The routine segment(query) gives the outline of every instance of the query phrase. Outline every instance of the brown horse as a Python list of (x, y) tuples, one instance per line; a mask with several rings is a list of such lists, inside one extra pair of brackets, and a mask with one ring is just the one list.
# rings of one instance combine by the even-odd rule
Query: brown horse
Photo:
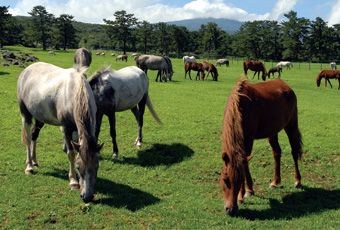
[(327, 87), (327, 80), (329, 84), (331, 84), (330, 85), (332, 89), (332, 85), (329, 79), (338, 79), (339, 83), (339, 85), (338, 89), (340, 89), (340, 71), (338, 70), (322, 70), (318, 75), (316, 81), (317, 87), (319, 87), (321, 82), (321, 79), (324, 78), (325, 78), (325, 87)]
[(278, 66), (270, 68), (267, 75), (268, 75), (268, 77), (269, 79), (272, 73), (273, 77), (274, 79), (274, 73), (275, 73), (277, 72), (279, 76), (277, 77), (280, 78), (281, 78), (282, 67), (281, 66)]
[(247, 75), (248, 68), (249, 69), (255, 72), (252, 78), (254, 78), (257, 72), (258, 75), (258, 81), (259, 79), (259, 75), (261, 71), (262, 73), (262, 80), (265, 81), (267, 73), (265, 66), (261, 61), (249, 60), (246, 61), (245, 60), (243, 64), (244, 70), (245, 75)]
[(191, 75), (191, 70), (197, 71), (196, 79), (200, 80), (200, 77), (203, 81), (205, 76), (205, 75), (203, 67), (203, 64), (201, 63), (186, 62), (185, 65), (185, 78), (186, 80), (186, 76), (189, 71), (189, 76), (190, 80), (192, 80)]
[(219, 180), (224, 196), (224, 207), (226, 212), (231, 215), (235, 214), (238, 209), (237, 201), (243, 202), (244, 195), (248, 196), (254, 194), (253, 187), (253, 183), (249, 169), (248, 163), (252, 149), (254, 139), (268, 138), (273, 151), (275, 163), (275, 172), (271, 187), (275, 187), (281, 182), (280, 167), (281, 149), (278, 140), (278, 134), (283, 128), (288, 136), (292, 151), (295, 167), (295, 187), (301, 187), (301, 176), (298, 167), (298, 160), (302, 155), (302, 141), (300, 132), (298, 128), (298, 120), (297, 101), (295, 93), (286, 83), (279, 79), (261, 83), (253, 84), (243, 79), (238, 82), (227, 101), (224, 117), (222, 133), (222, 150), (223, 168)]
[(210, 73), (214, 81), (217, 81), (218, 79), (218, 72), (216, 67), (212, 64), (206, 61), (203, 61), (203, 69), (208, 72), (206, 76), (206, 80), (208, 77)]

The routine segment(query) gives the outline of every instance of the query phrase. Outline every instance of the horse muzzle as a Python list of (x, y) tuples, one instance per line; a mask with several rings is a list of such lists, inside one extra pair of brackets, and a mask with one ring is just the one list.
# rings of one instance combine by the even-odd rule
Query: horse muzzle
[(94, 196), (92, 193), (91, 195), (81, 194), (80, 197), (83, 201), (84, 203), (88, 203), (92, 201), (94, 197)]
[(229, 216), (233, 216), (237, 213), (238, 209), (238, 206), (236, 205), (237, 206), (229, 207), (224, 207), (226, 214), (231, 215)]

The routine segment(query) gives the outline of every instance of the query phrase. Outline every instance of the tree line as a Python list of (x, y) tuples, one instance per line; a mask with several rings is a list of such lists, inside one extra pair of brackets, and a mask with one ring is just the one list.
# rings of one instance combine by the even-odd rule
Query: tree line
[(49, 49), (61, 49), (76, 48), (81, 46), (91, 49), (107, 49), (118, 50), (124, 53), (129, 52), (151, 53), (176, 57), (191, 54), (206, 58), (215, 58), (233, 56), (256, 59), (275, 60), (305, 61), (326, 62), (339, 60), (340, 54), (340, 23), (329, 27), (323, 19), (318, 17), (314, 20), (298, 17), (297, 12), (291, 11), (284, 15), (285, 19), (281, 22), (265, 20), (248, 22), (244, 23), (238, 32), (230, 34), (219, 28), (216, 23), (209, 23), (202, 25), (198, 31), (190, 31), (185, 27), (167, 24), (163, 22), (152, 24), (146, 21), (140, 21), (133, 15), (123, 10), (114, 12), (115, 20), (103, 19), (104, 25), (82, 23), (74, 21), (72, 15), (64, 14), (57, 17), (46, 11), (45, 7), (37, 5), (29, 13), (30, 17), (13, 17), (8, 11), (8, 7), (0, 6), (0, 47), (7, 45), (15, 45), (19, 44), (30, 47), (40, 47), (44, 50)]

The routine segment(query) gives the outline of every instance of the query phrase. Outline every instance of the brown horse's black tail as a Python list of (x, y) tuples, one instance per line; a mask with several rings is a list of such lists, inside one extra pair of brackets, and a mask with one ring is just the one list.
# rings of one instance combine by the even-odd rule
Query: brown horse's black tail
[(244, 74), (247, 75), (247, 66), (246, 62), (243, 62)]

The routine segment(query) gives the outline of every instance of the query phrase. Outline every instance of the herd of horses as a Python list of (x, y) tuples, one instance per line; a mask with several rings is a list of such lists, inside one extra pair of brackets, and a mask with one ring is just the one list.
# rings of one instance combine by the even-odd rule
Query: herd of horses
[[(99, 136), (103, 115), (109, 118), (110, 131), (113, 147), (113, 159), (118, 158), (118, 146), (116, 140), (116, 125), (115, 112), (131, 110), (135, 117), (138, 125), (138, 134), (134, 144), (141, 147), (143, 137), (142, 132), (145, 107), (149, 109), (156, 122), (162, 123), (155, 110), (148, 95), (149, 81), (147, 74), (148, 69), (158, 71), (156, 80), (171, 80), (173, 73), (171, 59), (165, 56), (147, 55), (135, 55), (136, 66), (131, 66), (116, 70), (107, 68), (98, 71), (88, 79), (86, 72), (92, 61), (91, 53), (82, 47), (75, 52), (74, 61), (76, 65), (72, 68), (64, 69), (48, 63), (40, 62), (28, 66), (19, 76), (17, 87), (18, 102), (22, 119), (22, 140), (26, 147), (26, 174), (32, 174), (34, 169), (38, 164), (36, 153), (36, 144), (40, 131), (45, 124), (60, 126), (64, 137), (65, 149), (69, 162), (69, 186), (73, 189), (80, 189), (80, 195), (82, 200), (87, 203), (93, 201), (99, 162), (98, 154), (103, 145), (98, 143)], [(223, 192), (224, 206), (226, 213), (233, 215), (237, 213), (238, 203), (242, 203), (245, 197), (254, 194), (253, 183), (248, 163), (250, 159), (254, 140), (267, 138), (272, 149), (275, 162), (274, 178), (270, 185), (275, 188), (281, 181), (280, 167), (281, 149), (278, 140), (278, 134), (283, 128), (288, 137), (294, 162), (295, 178), (295, 187), (301, 187), (301, 176), (299, 170), (298, 161), (302, 155), (302, 140), (298, 125), (298, 119), (297, 98), (293, 90), (283, 81), (279, 79), (257, 83), (250, 83), (247, 78), (242, 78), (237, 83), (227, 100), (224, 115), (222, 131), (222, 153), (223, 167), (219, 178), (219, 182)], [(204, 80), (206, 70), (211, 75), (213, 80), (217, 82), (218, 76), (217, 68), (209, 62), (198, 63), (195, 58), (186, 56), (183, 60), (185, 71), (185, 77), (192, 70), (197, 71), (196, 80)], [(245, 76), (248, 70), (254, 71), (253, 79), (258, 74), (262, 73), (262, 80), (276, 72), (281, 73), (283, 67), (291, 68), (292, 64), (288, 62), (279, 63), (267, 72), (264, 64), (260, 61), (248, 60), (243, 63)], [(336, 70), (322, 70), (316, 79), (319, 87), (322, 78), (332, 86), (329, 79), (335, 78), (339, 80), (340, 89), (340, 72)], [(226, 59), (219, 59), (215, 65), (229, 65)]]

